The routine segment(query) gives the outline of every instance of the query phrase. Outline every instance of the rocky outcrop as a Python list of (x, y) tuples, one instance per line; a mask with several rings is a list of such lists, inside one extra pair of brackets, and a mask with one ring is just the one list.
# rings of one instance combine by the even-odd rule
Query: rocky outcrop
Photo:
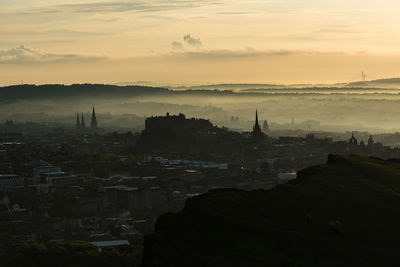
[(179, 213), (162, 215), (157, 222), (154, 234), (146, 237), (142, 267), (157, 266), (328, 266), (385, 266), (399, 264), (400, 216), (400, 163), (395, 160), (385, 160), (355, 156), (330, 156), (327, 164), (305, 169), (298, 173), (298, 179), (269, 191), (260, 190), (248, 192), (234, 189), (216, 190), (188, 200), (183, 210)]

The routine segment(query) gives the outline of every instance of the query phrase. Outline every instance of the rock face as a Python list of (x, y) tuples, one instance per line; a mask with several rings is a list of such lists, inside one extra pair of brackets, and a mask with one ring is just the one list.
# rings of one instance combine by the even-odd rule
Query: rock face
[(380, 159), (355, 156), (334, 156), (330, 155), (326, 165), (308, 168), (299, 172), (298, 179), (269, 191), (260, 190), (248, 192), (234, 189), (215, 190), (187, 201), (184, 210), (175, 214), (166, 214), (160, 217), (156, 224), (155, 233), (146, 237), (142, 267), (157, 266), (328, 266), (384, 266), (400, 264), (400, 181), (400, 161), (394, 160), (385, 161)]

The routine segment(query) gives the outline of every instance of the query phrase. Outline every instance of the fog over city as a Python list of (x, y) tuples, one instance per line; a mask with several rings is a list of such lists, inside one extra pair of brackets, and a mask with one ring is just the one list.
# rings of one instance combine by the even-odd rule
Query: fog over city
[(400, 266), (400, 77), (400, 0), (0, 0), (0, 267), (191, 267)]
[[(73, 90), (72, 87), (48, 86), (49, 90), (55, 90), (50, 94), (46, 94), (42, 87), (32, 87), (23, 96), (16, 94), (3, 95), (0, 110), (0, 120), (13, 119), (18, 122), (32, 121), (37, 122), (49, 122), (73, 125), (75, 113), (79, 112), (89, 113), (92, 106), (96, 106), (100, 116), (105, 116), (104, 125), (123, 127), (127, 130), (137, 129), (144, 126), (144, 118), (148, 116), (162, 115), (168, 112), (172, 114), (184, 113), (190, 117), (209, 118), (214, 124), (242, 131), (250, 131), (254, 120), (254, 112), (257, 107), (260, 114), (260, 119), (277, 124), (276, 129), (302, 129), (312, 131), (348, 131), (365, 130), (377, 133), (400, 131), (400, 117), (396, 115), (399, 107), (400, 93), (396, 78), (391, 80), (380, 84), (378, 88), (374, 83), (361, 83), (334, 85), (301, 85), (301, 86), (234, 84), (181, 87), (158, 88), (154, 87), (142, 87), (140, 94), (134, 86), (120, 86), (121, 90), (115, 90), (111, 86), (107, 92), (106, 86), (97, 86), (104, 89), (96, 91), (96, 85), (90, 90), (82, 89)], [(8, 89), (17, 92), (28, 85)], [(292, 116), (297, 126), (284, 126), (292, 123)], [(231, 121), (231, 116), (238, 116), (239, 120)], [(132, 115), (134, 119), (127, 121), (127, 115)]]

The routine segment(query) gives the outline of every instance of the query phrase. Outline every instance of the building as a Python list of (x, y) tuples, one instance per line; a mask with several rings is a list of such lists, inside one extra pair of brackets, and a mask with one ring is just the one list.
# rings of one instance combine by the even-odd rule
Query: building
[(371, 134), (368, 140), (368, 145), (373, 145), (375, 142)]
[[(76, 128), (77, 130), (81, 130), (86, 128), (86, 124), (84, 119), (84, 115), (82, 112), (81, 116), (80, 118), (78, 113), (76, 119)], [(90, 127), (92, 129), (97, 129), (98, 125), (95, 110), (95, 108), (93, 107), (91, 120)]]
[(95, 110), (94, 106), (92, 112), (91, 125), (91, 129), (97, 129), (98, 125), (95, 111)]
[(79, 129), (81, 128), (80, 117), (79, 119), (79, 114), (75, 115), (77, 116), (76, 119), (76, 128)]
[(256, 109), (255, 123), (253, 127), (253, 138), (256, 139), (260, 138), (262, 135), (261, 127), (260, 126), (258, 120), (258, 112)]
[(81, 126), (80, 124), (81, 127), (79, 128), (85, 128), (86, 127), (84, 119), (84, 116), (82, 112), (81, 119)]
[(14, 187), (23, 186), (24, 182), (24, 179), (15, 174), (3, 174), (5, 175), (0, 175), (0, 191), (6, 191), (10, 188)]
[(268, 132), (269, 130), (269, 125), (266, 119), (263, 124), (263, 130), (264, 132)]
[(178, 115), (171, 115), (167, 112), (166, 116), (160, 116), (147, 118), (145, 122), (145, 132), (152, 132), (150, 131), (164, 133), (170, 132), (179, 133), (183, 133), (187, 131), (202, 132), (206, 132), (212, 131), (213, 127), (212, 123), (208, 120), (202, 119), (194, 119), (196, 118), (187, 119), (185, 115), (181, 113)]
[(352, 144), (357, 145), (358, 143), (357, 139), (354, 137), (354, 133), (352, 133), (352, 135), (348, 142), (350, 144)]
[(75, 184), (77, 181), (77, 177), (61, 171), (57, 171), (53, 172), (49, 172), (41, 174), (41, 184), (54, 185), (54, 186), (59, 185), (68, 185)]

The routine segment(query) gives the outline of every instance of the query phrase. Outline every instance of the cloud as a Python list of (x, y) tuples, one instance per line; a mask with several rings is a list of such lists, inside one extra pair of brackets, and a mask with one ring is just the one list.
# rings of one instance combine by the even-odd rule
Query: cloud
[(25, 12), (29, 14), (36, 13), (61, 13), (67, 11), (77, 13), (101, 13), (122, 12), (131, 11), (144, 12), (163, 11), (187, 8), (195, 8), (205, 6), (203, 5), (217, 4), (216, 0), (158, 0), (150, 1), (146, 0), (130, 1), (119, 1), (110, 1), (74, 3), (70, 3), (54, 5), (44, 9), (39, 9), (27, 11)]
[(175, 50), (183, 50), (184, 48), (182, 43), (175, 41), (173, 42), (172, 43), (172, 49)]
[(194, 47), (201, 47), (202, 45), (202, 43), (200, 39), (198, 38), (194, 38), (196, 37), (191, 36), (191, 34), (186, 34), (183, 38), (184, 41), (188, 44)]
[(81, 55), (71, 54), (58, 54), (48, 53), (38, 50), (29, 48), (22, 45), (15, 48), (0, 50), (0, 64), (27, 64), (48, 63), (85, 61), (89, 61), (98, 60), (104, 59), (106, 57), (92, 56)]
[(64, 29), (53, 29), (51, 30), (39, 30), (23, 31), (7, 32), (7, 35), (22, 35), (26, 36), (29, 35), (38, 36), (42, 35), (43, 36), (47, 36), (51, 35), (53, 36), (57, 35), (62, 36), (68, 36), (75, 37), (79, 36), (80, 37), (95, 36), (99, 36), (106, 35), (105, 33), (99, 32), (79, 31)]
[(232, 11), (230, 12), (218, 12), (215, 14), (220, 15), (244, 15), (257, 14), (254, 12), (250, 12), (236, 11)]
[(283, 50), (275, 50), (261, 51), (255, 50), (250, 47), (245, 48), (247, 49), (241, 50), (232, 50), (226, 49), (214, 50), (192, 51), (188, 51), (184, 53), (187, 56), (193, 57), (212, 58), (231, 58), (246, 57), (269, 56), (288, 55), (297, 53), (301, 53), (297, 51)]
[(311, 51), (289, 50), (256, 50), (250, 47), (245, 48), (247, 49), (239, 50), (233, 50), (225, 49), (213, 50), (191, 51), (186, 51), (172, 54), (175, 56), (183, 56), (195, 58), (212, 58), (216, 59), (221, 58), (237, 58), (252, 57), (279, 56), (298, 55), (302, 55), (325, 54), (343, 54), (343, 52), (325, 52)]

